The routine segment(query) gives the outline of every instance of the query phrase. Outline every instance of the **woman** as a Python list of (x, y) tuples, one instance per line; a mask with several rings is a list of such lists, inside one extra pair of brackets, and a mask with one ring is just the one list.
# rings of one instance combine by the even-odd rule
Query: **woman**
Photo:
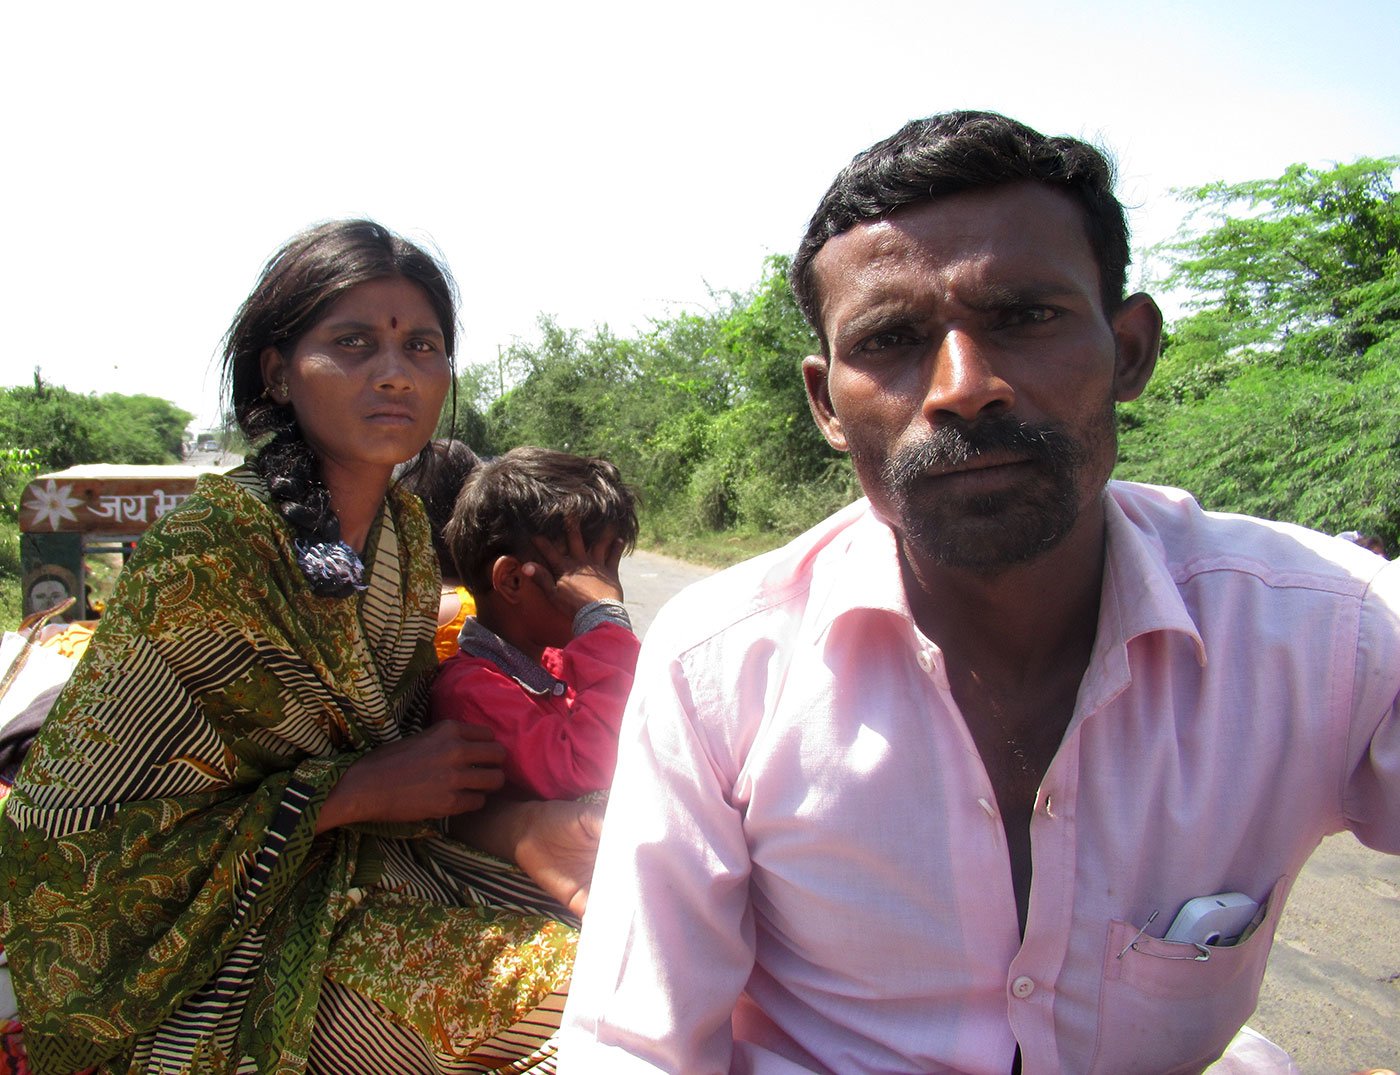
[(88, 652), (31, 750), (0, 824), (0, 919), (35, 1070), (60, 1073), (96, 1065), (103, 1071), (478, 1071), (525, 1053), (513, 1071), (548, 1062), (544, 1033), (504, 1033), (515, 1023), (546, 1023), (571, 972), (576, 921), (518, 871), (444, 836), (440, 819), (478, 810), (457, 828), (487, 850), (516, 859), (566, 902), (577, 902), (597, 819), (539, 803), (480, 809), (500, 782), (501, 748), (480, 731), (444, 724), (421, 731), (440, 587), (427, 525), (419, 501), (390, 487), (393, 468), (426, 446), (451, 382), (456, 317), (452, 282), (431, 257), (370, 221), (327, 223), (292, 240), (270, 261), (225, 338), (225, 380), (236, 419), (251, 441), (267, 440), (243, 469), (202, 478), (194, 495), (150, 529), (127, 567)]

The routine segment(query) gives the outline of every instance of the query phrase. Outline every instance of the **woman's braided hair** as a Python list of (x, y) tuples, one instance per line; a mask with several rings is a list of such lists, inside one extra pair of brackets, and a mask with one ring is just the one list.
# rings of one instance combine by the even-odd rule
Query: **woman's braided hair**
[(320, 461), (305, 439), (291, 408), (274, 402), (262, 375), (262, 354), (271, 346), (289, 355), (296, 343), (346, 291), (360, 284), (388, 277), (402, 277), (420, 286), (439, 320), (449, 364), (455, 352), (456, 289), (448, 270), (436, 258), (371, 220), (348, 220), (323, 223), (292, 238), (267, 262), (254, 288), (237, 313), (223, 341), (223, 386), (234, 420), (256, 450), (249, 464), (266, 482), (273, 505), (294, 530), (299, 563), (315, 593), (340, 598), (362, 590), (358, 555), (340, 540), (340, 526), (320, 474)]

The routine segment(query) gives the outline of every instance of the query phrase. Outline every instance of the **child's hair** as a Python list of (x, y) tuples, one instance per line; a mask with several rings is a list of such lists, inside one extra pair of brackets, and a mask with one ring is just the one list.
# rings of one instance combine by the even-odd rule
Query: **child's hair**
[(536, 447), (520, 447), (476, 467), (459, 496), (444, 535), (463, 582), (477, 596), (490, 592), (492, 568), (497, 558), (506, 555), (535, 559), (532, 537), (539, 536), (556, 541), (564, 539), (568, 521), (576, 520), (585, 543), (592, 545), (611, 524), (628, 551), (634, 546), (638, 532), (635, 497), (612, 462)]
[(423, 502), (431, 528), (434, 548), (444, 575), (448, 574), (454, 563), (451, 551), (444, 538), (444, 531), (451, 518), (457, 498), (471, 473), (482, 461), (465, 442), (454, 439), (436, 439), (430, 443), (421, 466), (401, 465), (400, 487), (417, 495)]

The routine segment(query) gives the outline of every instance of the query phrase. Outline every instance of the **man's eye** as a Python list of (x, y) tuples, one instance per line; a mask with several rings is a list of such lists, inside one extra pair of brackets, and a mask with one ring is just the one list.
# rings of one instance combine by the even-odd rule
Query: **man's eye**
[(883, 352), (914, 345), (918, 340), (912, 333), (902, 330), (888, 330), (871, 336), (858, 345), (856, 351), (867, 354)]
[(1007, 310), (1003, 319), (1004, 324), (1011, 326), (1044, 324), (1053, 321), (1059, 316), (1059, 312), (1052, 308), (1044, 306), (1026, 306)]

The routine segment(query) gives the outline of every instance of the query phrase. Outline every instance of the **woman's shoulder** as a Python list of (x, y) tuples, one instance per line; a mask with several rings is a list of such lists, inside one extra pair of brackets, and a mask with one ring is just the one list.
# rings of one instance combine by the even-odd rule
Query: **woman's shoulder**
[(415, 529), (421, 527), (426, 533), (430, 525), (422, 500), (417, 494), (406, 489), (398, 482), (392, 482), (387, 492), (386, 499), (398, 527), (402, 528), (406, 523)]
[(191, 495), (148, 527), (117, 579), (116, 589), (74, 679), (75, 686), (98, 691), (103, 677), (126, 673), (134, 653), (169, 655), (202, 646), (213, 623), (232, 624), (239, 633), (252, 634), (262, 622), (269, 593), (291, 574), (274, 514), (247, 488), (243, 476), (235, 474), (202, 475)]
[(266, 488), (261, 479), (251, 468), (241, 466), (229, 472), (204, 474), (198, 479), (194, 491), (175, 508), (162, 516), (146, 531), (142, 543), (160, 543), (164, 545), (203, 545), (252, 532), (267, 533), (280, 529), (278, 516), (269, 504)]
[(194, 491), (172, 514), (178, 514), (183, 511), (198, 510), (248, 520), (261, 518), (276, 519), (276, 514), (271, 505), (266, 483), (254, 469), (245, 464), (225, 472), (213, 472), (202, 475), (198, 480)]
[(275, 511), (268, 505), (266, 491), (255, 472), (242, 467), (227, 473), (213, 473), (201, 476), (193, 492), (176, 508), (162, 516), (144, 533), (123, 575), (150, 573), (158, 577), (186, 574), (192, 564), (218, 564), (221, 576), (231, 570), (254, 570), (287, 557), (292, 535)]
[(386, 506), (399, 542), (409, 549), (413, 555), (430, 557), (436, 562), (432, 544), (431, 526), (421, 499), (415, 494), (393, 483), (386, 494)]

